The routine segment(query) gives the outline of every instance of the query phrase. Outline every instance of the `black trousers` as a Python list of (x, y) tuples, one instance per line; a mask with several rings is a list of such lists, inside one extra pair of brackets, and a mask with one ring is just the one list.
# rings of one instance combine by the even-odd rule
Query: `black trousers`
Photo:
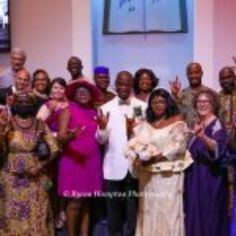
[(106, 197), (107, 215), (109, 235), (112, 236), (118, 236), (122, 235), (129, 236), (133, 236), (135, 233), (137, 215), (138, 205), (138, 179), (133, 179), (129, 172), (126, 177), (122, 180), (117, 181), (109, 180), (105, 180), (105, 191)]

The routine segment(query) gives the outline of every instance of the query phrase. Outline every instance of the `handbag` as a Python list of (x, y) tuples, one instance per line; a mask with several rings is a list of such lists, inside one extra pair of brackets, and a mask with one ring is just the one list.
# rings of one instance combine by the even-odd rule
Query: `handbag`
[(43, 130), (39, 130), (39, 132), (36, 146), (35, 148), (35, 152), (37, 156), (40, 161), (44, 161), (48, 159), (50, 157), (51, 153), (50, 148), (48, 144), (45, 140), (44, 138), (44, 134)]

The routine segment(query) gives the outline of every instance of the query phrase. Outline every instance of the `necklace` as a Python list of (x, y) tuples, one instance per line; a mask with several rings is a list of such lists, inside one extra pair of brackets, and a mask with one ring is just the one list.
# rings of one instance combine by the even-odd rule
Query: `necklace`
[[(32, 118), (30, 124), (28, 125), (23, 125), (19, 123), (19, 120), (18, 122), (16, 118), (14, 118), (14, 119), (16, 126), (17, 126), (22, 129), (25, 130), (32, 128), (33, 124), (34, 124), (34, 120)], [(22, 118), (21, 122), (22, 120), (22, 123), (27, 121), (28, 120), (23, 120)]]

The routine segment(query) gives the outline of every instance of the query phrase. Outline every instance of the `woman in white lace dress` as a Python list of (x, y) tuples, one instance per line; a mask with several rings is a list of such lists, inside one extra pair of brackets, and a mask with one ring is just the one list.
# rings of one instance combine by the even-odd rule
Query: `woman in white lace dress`
[(189, 133), (186, 123), (182, 120), (177, 107), (170, 95), (165, 89), (157, 89), (151, 95), (148, 102), (147, 115), (147, 122), (144, 123), (134, 138), (130, 140), (126, 153), (127, 157), (132, 160), (133, 170), (139, 177), (139, 207), (136, 236), (184, 236), (183, 198), (183, 186), (184, 170), (192, 163), (192, 159), (186, 149)]

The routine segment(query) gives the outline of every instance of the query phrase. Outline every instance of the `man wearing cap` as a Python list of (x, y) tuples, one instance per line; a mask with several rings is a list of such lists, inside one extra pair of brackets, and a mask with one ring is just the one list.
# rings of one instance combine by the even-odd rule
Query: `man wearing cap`
[[(108, 90), (110, 83), (109, 68), (108, 68), (104, 66), (96, 66), (94, 70), (94, 81), (96, 86), (99, 90), (101, 93), (99, 100), (95, 102), (95, 106), (98, 107), (108, 102), (114, 98), (115, 94)], [(106, 217), (106, 213), (105, 200), (102, 196), (101, 198), (96, 198), (93, 202), (94, 207), (93, 205), (94, 223), (93, 227), (94, 226), (97, 220), (101, 220), (105, 218)], [(105, 151), (105, 145), (100, 146), (102, 158), (104, 157)]]
[(104, 66), (96, 66), (94, 70), (94, 81), (96, 85), (96, 86), (101, 92), (101, 97), (99, 101), (99, 102), (95, 105), (98, 106), (102, 105), (111, 100), (115, 97), (115, 94), (108, 90), (109, 84), (110, 86), (110, 81), (109, 68), (108, 68)]

